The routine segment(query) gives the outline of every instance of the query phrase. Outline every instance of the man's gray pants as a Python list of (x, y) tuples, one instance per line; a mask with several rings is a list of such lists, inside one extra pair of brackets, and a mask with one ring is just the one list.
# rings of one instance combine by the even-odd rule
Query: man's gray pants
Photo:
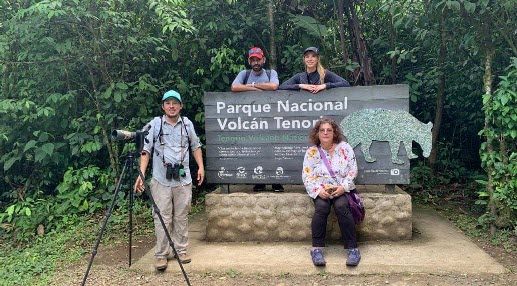
[[(164, 222), (174, 243), (178, 255), (186, 253), (188, 244), (188, 214), (191, 208), (192, 190), (192, 184), (184, 186), (170, 187), (163, 186), (156, 180), (152, 178), (151, 185), (151, 192), (155, 202), (157, 205)], [(158, 216), (155, 212), (153, 207), (153, 217), (157, 242), (155, 250), (155, 258), (165, 258), (169, 252), (169, 242)]]

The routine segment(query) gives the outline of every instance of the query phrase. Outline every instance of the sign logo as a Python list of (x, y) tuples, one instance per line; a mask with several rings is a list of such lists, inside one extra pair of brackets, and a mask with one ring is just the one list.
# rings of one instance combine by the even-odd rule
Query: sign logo
[(252, 174), (252, 179), (266, 180), (266, 176), (263, 173), (264, 171), (262, 166), (258, 166), (254, 168), (254, 174)]
[(284, 172), (283, 168), (281, 167), (277, 167), (276, 171), (276, 175), (282, 175)]
[(225, 167), (221, 167), (221, 168), (218, 172), (218, 177), (222, 179), (226, 177), (232, 177), (233, 175), (228, 173), (225, 169)]
[(254, 173), (257, 174), (262, 174), (263, 172), (263, 168), (262, 166), (258, 166), (254, 169)]
[(245, 167), (241, 166), (237, 168), (236, 178), (238, 178), (243, 179), (247, 177), (247, 173), (245, 169)]
[(392, 169), (391, 168), (390, 173), (392, 176), (396, 176), (400, 175), (400, 170), (398, 169)]

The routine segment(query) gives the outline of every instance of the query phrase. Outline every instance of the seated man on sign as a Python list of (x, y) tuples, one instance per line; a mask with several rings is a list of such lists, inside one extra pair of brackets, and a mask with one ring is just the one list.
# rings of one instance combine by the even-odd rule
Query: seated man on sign
[[(276, 71), (272, 69), (267, 71), (263, 68), (266, 62), (266, 58), (261, 48), (253, 45), (248, 52), (248, 63), (251, 67), (251, 70), (241, 70), (231, 85), (231, 89), (233, 92), (252, 91), (272, 91), (277, 90), (279, 84), (278, 75)], [(272, 187), (275, 192), (283, 192), (284, 190), (283, 186), (279, 184), (273, 184)], [(263, 184), (256, 184), (253, 189), (255, 191), (264, 191), (266, 186)]]

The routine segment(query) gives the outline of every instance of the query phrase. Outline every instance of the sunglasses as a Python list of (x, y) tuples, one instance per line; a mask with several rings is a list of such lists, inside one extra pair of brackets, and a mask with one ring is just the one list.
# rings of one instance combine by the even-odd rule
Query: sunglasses
[(251, 55), (252, 54), (262, 54), (262, 50), (259, 48), (254, 48), (250, 49), (248, 53)]

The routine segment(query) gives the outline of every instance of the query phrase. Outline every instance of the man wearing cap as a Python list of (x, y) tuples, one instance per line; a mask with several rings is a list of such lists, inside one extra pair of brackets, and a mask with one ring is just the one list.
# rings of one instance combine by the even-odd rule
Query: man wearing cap
[(331, 71), (325, 69), (321, 63), (321, 61), (318, 48), (314, 47), (308, 47), (303, 54), (303, 60), (305, 67), (305, 71), (298, 73), (280, 85), (278, 89), (299, 90), (301, 89), (306, 90), (312, 93), (316, 93), (322, 90), (338, 87), (347, 87), (351, 85), (344, 79)]
[(277, 89), (279, 84), (278, 75), (276, 71), (272, 69), (267, 71), (263, 68), (266, 62), (266, 59), (261, 48), (254, 46), (248, 52), (248, 62), (252, 69), (252, 70), (241, 70), (231, 85), (231, 89), (233, 92), (250, 91), (254, 91), (269, 90), (273, 91)]
[[(265, 65), (266, 59), (261, 48), (253, 45), (248, 52), (248, 62), (252, 69), (252, 70), (241, 70), (231, 85), (231, 89), (233, 92), (252, 91), (265, 91), (269, 90), (272, 91), (277, 90), (279, 84), (278, 75), (276, 71), (272, 69), (270, 70), (266, 70), (262, 67)], [(284, 190), (283, 186), (279, 184), (273, 184), (272, 188), (276, 192), (283, 192)], [(256, 184), (253, 189), (255, 191), (264, 191), (266, 186), (263, 184)]]
[[(153, 215), (157, 242), (155, 250), (155, 269), (164, 270), (167, 266), (167, 261), (174, 258), (173, 252), (170, 248), (168, 239), (165, 231), (169, 232), (181, 263), (189, 263), (192, 259), (187, 255), (188, 237), (188, 212), (190, 211), (192, 195), (192, 180), (189, 168), (189, 151), (191, 151), (198, 167), (197, 178), (198, 186), (203, 182), (205, 174), (200, 141), (195, 131), (193, 124), (188, 118), (180, 116), (180, 112), (183, 106), (180, 94), (172, 89), (163, 95), (161, 107), (164, 112), (164, 116), (156, 117), (147, 124), (148, 131), (141, 154), (140, 169), (145, 176), (149, 162), (152, 158), (152, 166), (151, 193), (166, 226), (164, 230), (157, 213), (153, 210)], [(135, 193), (143, 192), (145, 188), (141, 177), (139, 175), (134, 186)]]

